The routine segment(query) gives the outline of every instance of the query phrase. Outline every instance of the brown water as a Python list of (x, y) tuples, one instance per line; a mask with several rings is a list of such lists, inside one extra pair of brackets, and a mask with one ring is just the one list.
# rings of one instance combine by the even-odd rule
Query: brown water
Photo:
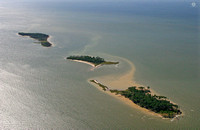
[[(169, 3), (157, 2), (148, 3), (144, 2), (128, 3), (103, 2), (97, 3), (67, 2), (19, 2), (6, 1), (0, 3), (0, 92), (0, 129), (111, 129), (198, 129), (200, 120), (199, 101), (199, 25), (198, 8), (192, 8), (189, 2), (173, 2)], [(147, 114), (142, 111), (133, 108), (121, 101), (97, 89), (92, 85), (87, 82), (88, 78), (101, 77), (105, 82), (109, 78), (114, 81), (110, 85), (114, 87), (123, 89), (132, 84), (131, 80), (138, 84), (148, 85), (156, 92), (167, 97), (171, 100), (179, 105), (185, 115), (178, 120), (163, 120), (159, 117)], [(85, 54), (103, 57), (107, 60), (112, 60), (121, 62), (118, 66), (103, 66), (92, 71), (89, 65), (74, 62), (66, 61), (65, 57), (74, 54)], [(51, 35), (55, 46), (51, 48), (45, 48), (37, 44), (33, 44), (34, 40), (16, 35), (18, 31), (31, 32), (42, 32)], [(121, 77), (127, 83), (126, 86), (122, 86), (116, 81)]]

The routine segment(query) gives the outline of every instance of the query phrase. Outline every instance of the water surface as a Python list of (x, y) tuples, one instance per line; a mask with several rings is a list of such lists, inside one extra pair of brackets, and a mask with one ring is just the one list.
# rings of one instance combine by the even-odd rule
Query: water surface
[[(199, 65), (200, 61), (199, 56), (199, 8), (192, 8), (189, 2), (101, 2), (91, 2), (87, 3), (79, 2), (14, 2), (8, 1), (0, 3), (0, 77), (0, 128), (5, 129), (119, 129), (195, 129), (199, 128), (199, 118), (200, 114), (199, 107)], [(185, 115), (179, 120), (172, 121), (168, 120), (163, 120), (158, 117), (152, 116), (133, 108), (118, 100), (100, 91), (93, 86), (87, 83), (87, 79), (94, 77), (99, 77), (110, 74), (115, 75), (119, 75), (130, 70), (130, 65), (116, 56), (121, 57), (129, 60), (134, 63), (136, 70), (134, 80), (138, 83), (149, 86), (158, 93), (166, 96), (180, 106)], [(91, 71), (89, 65), (64, 60), (64, 58), (73, 54), (86, 54), (104, 57), (109, 60), (116, 60), (120, 61), (119, 67), (111, 66), (105, 66)], [(16, 34), (21, 31), (28, 32), (39, 32), (51, 35), (55, 46), (51, 48), (45, 48), (37, 44), (33, 44), (34, 40), (26, 37), (21, 37)]]

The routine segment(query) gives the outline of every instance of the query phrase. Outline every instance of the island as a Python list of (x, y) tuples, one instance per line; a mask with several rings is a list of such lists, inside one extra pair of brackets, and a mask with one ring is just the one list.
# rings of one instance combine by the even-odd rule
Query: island
[(45, 47), (50, 47), (53, 45), (47, 40), (49, 37), (49, 35), (40, 33), (29, 33), (19, 32), (18, 34), (22, 36), (29, 36), (31, 38), (38, 40), (41, 45)]
[(71, 59), (71, 60), (80, 62), (83, 61), (81, 62), (89, 64), (95, 67), (101, 65), (106, 65), (119, 64), (119, 62), (117, 62), (105, 61), (104, 59), (97, 56), (98, 57), (88, 56), (70, 56), (65, 59)]
[(178, 105), (172, 103), (166, 98), (168, 97), (162, 96), (158, 96), (154, 94), (151, 93), (150, 88), (151, 87), (138, 87), (134, 86), (127, 88), (129, 89), (123, 90), (114, 90), (110, 89), (106, 86), (102, 84), (96, 80), (90, 80), (90, 82), (94, 83), (100, 87), (105, 91), (111, 91), (109, 92), (114, 93), (117, 95), (119, 94), (124, 97), (129, 99), (130, 100), (134, 103), (138, 105), (143, 108), (147, 109), (151, 111), (159, 114), (164, 118), (173, 118), (177, 116), (177, 115), (181, 115), (182, 113), (179, 108)]

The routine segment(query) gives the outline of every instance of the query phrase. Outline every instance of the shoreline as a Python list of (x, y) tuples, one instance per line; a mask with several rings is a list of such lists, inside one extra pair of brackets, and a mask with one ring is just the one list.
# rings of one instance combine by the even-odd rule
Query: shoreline
[(102, 92), (107, 94), (113, 97), (114, 98), (118, 99), (120, 101), (124, 104), (128, 105), (128, 106), (141, 111), (143, 113), (154, 116), (159, 117), (163, 119), (167, 119), (169, 118), (164, 118), (159, 114), (149, 110), (141, 107), (133, 102), (129, 99), (124, 97), (125, 96), (119, 95), (114, 94), (116, 93), (112, 93), (109, 91), (105, 91), (100, 88), (97, 84), (93, 83), (90, 82), (91, 79), (88, 79), (87, 82), (92, 85), (96, 87), (94, 88), (96, 88)]
[(102, 64), (96, 65), (90, 62), (79, 60), (75, 60), (69, 59), (72, 61), (73, 61), (86, 64), (92, 66), (91, 71), (92, 71), (96, 68), (100, 67), (101, 65)]
[(66, 60), (69, 60), (67, 59), (74, 61), (87, 64), (92, 66), (94, 68), (90, 70), (93, 70), (95, 68), (97, 68), (104, 65), (114, 65), (119, 64), (119, 62), (105, 61), (104, 59), (97, 56), (98, 57), (87, 56), (89, 55), (83, 56), (84, 55), (80, 56), (70, 56), (66, 57)]
[[(110, 91), (106, 91), (102, 90), (102, 88), (98, 86), (99, 81), (101, 81), (102, 84), (106, 86), (109, 86), (110, 89), (124, 90), (131, 86), (137, 86), (135, 87), (144, 86), (135, 82), (134, 79), (135, 68), (134, 64), (130, 61), (124, 58), (118, 57), (120, 58), (128, 63), (131, 68), (127, 71), (121, 75), (110, 75), (98, 77), (96, 77), (90, 78), (86, 81), (90, 84), (94, 86), (101, 91), (119, 100), (125, 104), (133, 108), (135, 108), (146, 114), (151, 115), (162, 118), (163, 119), (171, 119), (169, 118), (164, 118), (161, 114), (153, 112), (153, 111), (147, 109), (140, 106), (136, 104), (132, 101), (130, 99), (123, 97), (125, 96), (119, 95), (114, 94), (116, 93), (111, 93)], [(172, 121), (179, 118), (180, 117), (184, 115), (183, 111), (181, 115), (177, 115), (173, 118), (170, 120)], [(155, 95), (153, 94), (160, 95), (155, 92), (155, 91), (150, 88), (151, 91), (151, 95)], [(89, 81), (92, 80), (94, 80), (98, 83), (93, 83)], [(175, 103), (170, 100), (169, 101), (175, 104), (177, 103)]]
[[(47, 37), (45, 42), (47, 42), (51, 44), (50, 46), (44, 46), (47, 47), (55, 47), (55, 44), (50, 40), (54, 37), (53, 36), (45, 34), (45, 35), (49, 36)], [(19, 33), (16, 33), (16, 35), (24, 37), (28, 37), (34, 40), (39, 41), (37, 42), (32, 42), (35, 43), (39, 43), (43, 46), (45, 45), (42, 45), (42, 41), (39, 40), (27, 35), (22, 35), (18, 34), (21, 32), (17, 32)]]
[(77, 62), (87, 64), (93, 67), (97, 67), (95, 65), (89, 62), (80, 60), (73, 60), (71, 59), (69, 60)]
[(55, 47), (55, 46), (54, 42), (52, 42), (53, 36), (49, 35), (49, 38), (48, 36), (47, 41), (51, 44), (52, 44), (51, 47)]

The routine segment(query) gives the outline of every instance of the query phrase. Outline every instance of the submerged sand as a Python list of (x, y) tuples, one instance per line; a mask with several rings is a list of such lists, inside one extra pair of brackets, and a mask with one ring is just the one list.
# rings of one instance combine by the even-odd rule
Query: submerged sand
[[(134, 86), (138, 87), (143, 85), (137, 84), (134, 80), (135, 67), (134, 64), (132, 62), (124, 58), (118, 57), (119, 58), (126, 62), (130, 67), (130, 69), (126, 72), (122, 74), (118, 75), (108, 75), (100, 77), (96, 77), (94, 78), (88, 79), (88, 82), (93, 85), (101, 91), (102, 91), (117, 99), (130, 106), (131, 107), (135, 108), (147, 114), (160, 117), (164, 119), (168, 119), (166, 118), (164, 118), (159, 114), (149, 110), (141, 107), (138, 105), (134, 103), (129, 99), (124, 97), (125, 96), (117, 95), (114, 93), (109, 92), (111, 91), (103, 91), (101, 87), (100, 87), (96, 84), (90, 82), (91, 79), (96, 80), (96, 81), (101, 83), (111, 89), (125, 90), (126, 89), (129, 87)], [(93, 68), (98, 67), (93, 64), (89, 62), (78, 60), (72, 60), (74, 61), (87, 64), (92, 66)], [(151, 89), (151, 94), (156, 94), (156, 92)]]
[(127, 63), (128, 63), (128, 64), (130, 68), (127, 72), (117, 75), (108, 75), (100, 77), (94, 78), (98, 80), (102, 83), (107, 86), (109, 86), (109, 88), (121, 90), (127, 89), (128, 87), (135, 86), (140, 86), (139, 84), (134, 81), (135, 66), (134, 65), (132, 62), (124, 58), (119, 58), (121, 59)]
[(101, 87), (100, 87), (96, 84), (90, 82), (91, 79), (97, 80), (99, 82), (111, 89), (125, 90), (126, 89), (129, 87), (134, 86), (138, 87), (143, 85), (141, 85), (139, 84), (134, 81), (135, 66), (134, 65), (132, 62), (124, 58), (118, 57), (119, 58), (126, 62), (130, 67), (130, 69), (126, 72), (122, 74), (118, 75), (108, 75), (100, 77), (96, 77), (94, 78), (88, 79), (88, 82), (96, 87), (101, 91), (106, 93), (115, 98), (116, 98), (126, 104), (130, 106), (131, 107), (135, 108), (147, 114), (156, 116), (161, 117), (163, 117), (160, 114), (153, 112), (147, 109), (143, 108), (138, 105), (134, 103), (129, 99), (124, 97), (125, 96), (117, 95), (114, 93), (109, 92), (111, 91), (103, 91)]

